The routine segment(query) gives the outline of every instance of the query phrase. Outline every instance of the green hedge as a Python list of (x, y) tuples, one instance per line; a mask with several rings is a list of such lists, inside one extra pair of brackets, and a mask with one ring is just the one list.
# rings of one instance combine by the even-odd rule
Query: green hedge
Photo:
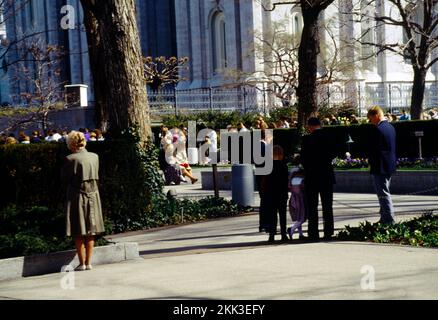
[[(163, 185), (162, 178), (158, 171), (156, 147), (150, 146), (144, 151), (140, 151), (136, 146), (134, 138), (121, 139), (88, 144), (87, 149), (91, 152), (97, 153), (100, 157), (100, 186), (103, 210), (107, 224), (107, 233), (119, 232), (139, 229), (146, 224), (145, 216), (152, 212), (152, 198), (162, 193)], [(6, 187), (0, 201), (0, 209), (13, 205), (20, 208), (47, 207), (56, 211), (63, 211), (64, 199), (60, 178), (62, 168), (65, 158), (69, 153), (65, 144), (37, 144), (31, 145), (0, 146), (0, 179)]]
[[(422, 140), (423, 152), (423, 157), (434, 157), (438, 156), (438, 120), (433, 120), (429, 121), (410, 121), (393, 123), (397, 133), (397, 156), (400, 158), (415, 158), (419, 156), (418, 147), (418, 138), (413, 134), (417, 131), (424, 131), (424, 136)], [(362, 125), (340, 126), (328, 126), (323, 129), (336, 143), (338, 156), (344, 158), (346, 152), (349, 150), (354, 158), (366, 158), (369, 144), (373, 143), (369, 138), (373, 126), (367, 123)], [(274, 131), (274, 143), (281, 145), (290, 155), (290, 152), (297, 152), (299, 148), (299, 141), (296, 129), (281, 129)], [(349, 146), (345, 143), (349, 140), (349, 136), (353, 139), (354, 143)]]

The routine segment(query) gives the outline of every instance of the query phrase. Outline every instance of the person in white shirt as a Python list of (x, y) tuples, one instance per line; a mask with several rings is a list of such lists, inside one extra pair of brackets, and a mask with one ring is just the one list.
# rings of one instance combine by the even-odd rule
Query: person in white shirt
[(249, 131), (243, 123), (239, 123), (238, 127), (238, 131), (241, 132), (247, 132)]
[(49, 130), (49, 135), (44, 139), (48, 142), (57, 142), (62, 139), (62, 136), (55, 130), (51, 130), (50, 132)]

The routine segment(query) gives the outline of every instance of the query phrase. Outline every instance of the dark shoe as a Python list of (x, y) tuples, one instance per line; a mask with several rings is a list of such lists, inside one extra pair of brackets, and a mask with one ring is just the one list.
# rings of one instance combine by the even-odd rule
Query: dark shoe
[(283, 242), (289, 242), (289, 239), (287, 235), (285, 234), (286, 235), (282, 235), (281, 240), (281, 242), (285, 243)]
[(323, 240), (326, 241), (333, 241), (333, 239), (334, 241), (333, 236), (324, 236)]
[(269, 238), (268, 242), (271, 243), (275, 243), (275, 236), (274, 235), (270, 235)]

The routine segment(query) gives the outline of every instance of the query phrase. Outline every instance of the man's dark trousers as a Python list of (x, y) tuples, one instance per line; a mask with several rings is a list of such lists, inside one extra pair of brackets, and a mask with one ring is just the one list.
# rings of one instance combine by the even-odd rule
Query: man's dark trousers
[(275, 201), (269, 201), (267, 210), (269, 215), (269, 231), (270, 235), (276, 235), (277, 231), (278, 219), (278, 215), (280, 219), (280, 223), (281, 235), (283, 236), (287, 234), (287, 201), (284, 201), (276, 199)]
[(306, 203), (308, 218), (308, 235), (310, 239), (317, 240), (319, 239), (319, 216), (318, 212), (319, 196), (321, 196), (322, 207), (323, 209), (324, 231), (324, 236), (329, 237), (333, 236), (334, 232), (333, 202), (333, 184), (329, 183), (321, 183), (321, 181), (306, 181), (305, 191), (306, 195)]
[(256, 176), (257, 187), (258, 187), (260, 199), (259, 224), (259, 230), (260, 232), (264, 231), (268, 232), (269, 226), (270, 225), (269, 218), (269, 213), (267, 213), (267, 209), (266, 206), (267, 202), (264, 188), (263, 183), (263, 178), (266, 178), (261, 176)]

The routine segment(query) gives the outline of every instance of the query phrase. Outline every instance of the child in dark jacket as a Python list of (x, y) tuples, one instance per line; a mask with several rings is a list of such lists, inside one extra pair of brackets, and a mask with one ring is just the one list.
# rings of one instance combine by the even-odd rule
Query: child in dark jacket
[(269, 242), (274, 242), (277, 231), (278, 218), (276, 213), (278, 213), (280, 219), (281, 235), (281, 241), (288, 241), (287, 232), (287, 219), (286, 215), (288, 198), (289, 184), (289, 176), (287, 164), (284, 160), (284, 150), (279, 146), (274, 146), (273, 151), (273, 170), (271, 174), (266, 177), (266, 199), (267, 211), (270, 222), (269, 232), (270, 230)]

